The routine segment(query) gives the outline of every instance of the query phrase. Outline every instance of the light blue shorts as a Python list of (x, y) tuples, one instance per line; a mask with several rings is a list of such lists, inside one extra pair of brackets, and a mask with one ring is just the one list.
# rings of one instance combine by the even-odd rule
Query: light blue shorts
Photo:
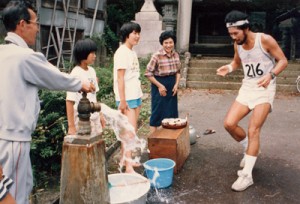
[[(133, 109), (138, 107), (141, 106), (142, 102), (141, 98), (137, 98), (139, 99), (128, 100), (126, 101), (130, 109)], [(117, 108), (118, 106), (119, 108), (120, 101), (116, 101)]]

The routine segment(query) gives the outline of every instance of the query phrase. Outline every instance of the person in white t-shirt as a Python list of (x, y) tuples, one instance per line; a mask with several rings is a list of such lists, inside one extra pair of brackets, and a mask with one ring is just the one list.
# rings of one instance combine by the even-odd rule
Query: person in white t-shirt
[[(137, 133), (137, 123), (140, 110), (142, 102), (141, 98), (143, 94), (141, 87), (141, 83), (139, 79), (140, 75), (140, 70), (139, 65), (138, 58), (133, 48), (139, 42), (141, 29), (139, 24), (132, 22), (128, 22), (121, 26), (120, 33), (122, 44), (117, 50), (114, 55), (114, 90), (116, 103), (118, 108), (123, 114), (127, 116), (129, 121), (134, 128)], [(135, 173), (133, 167), (141, 165), (135, 162), (131, 161), (131, 151), (125, 151), (124, 148), (124, 143), (122, 143), (122, 156), (124, 152), (125, 154), (120, 162), (121, 166), (125, 165), (127, 173)]]
[[(76, 66), (72, 70), (71, 75), (83, 81), (88, 81), (92, 83), (95, 87), (95, 91), (87, 94), (87, 98), (88, 98), (90, 102), (97, 102), (96, 93), (99, 89), (98, 83), (98, 79), (96, 75), (95, 69), (89, 65), (94, 64), (96, 58), (97, 44), (92, 40), (87, 38), (87, 39), (77, 41), (74, 47), (73, 55)], [(79, 102), (82, 97), (82, 94), (78, 92), (67, 92), (66, 103), (67, 114), (68, 124), (68, 134), (73, 135), (77, 133), (78, 129), (78, 121), (79, 121), (77, 108)], [(91, 136), (99, 135), (102, 131), (102, 127), (105, 123), (104, 119), (100, 114), (99, 112), (95, 112), (90, 115), (91, 127)]]

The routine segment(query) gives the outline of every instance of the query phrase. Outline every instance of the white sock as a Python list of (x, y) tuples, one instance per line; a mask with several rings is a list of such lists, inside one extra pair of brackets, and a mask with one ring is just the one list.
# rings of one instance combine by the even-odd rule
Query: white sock
[(244, 149), (244, 154), (247, 150), (248, 146), (248, 138), (247, 135), (244, 139), (239, 142), (243, 147)]
[(256, 161), (257, 157), (255, 156), (253, 156), (245, 154), (245, 165), (242, 171), (244, 174), (248, 174), (247, 175), (252, 177), (252, 171)]

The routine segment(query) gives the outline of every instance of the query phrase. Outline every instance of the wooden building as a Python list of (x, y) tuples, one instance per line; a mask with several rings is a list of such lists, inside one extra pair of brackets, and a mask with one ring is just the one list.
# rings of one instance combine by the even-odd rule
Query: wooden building
[(177, 44), (177, 50), (183, 53), (188, 51), (195, 55), (198, 54), (212, 56), (232, 56), (233, 52), (232, 46), (232, 42), (227, 32), (224, 21), (225, 15), (232, 10), (239, 10), (247, 13), (250, 17), (250, 22), (254, 31), (263, 32), (270, 34), (278, 41), (288, 58), (293, 60), (300, 59), (300, 4), (299, 0), (154, 0), (156, 7), (162, 15), (167, 30), (175, 30), (179, 40)]
[[(44, 53), (49, 61), (61, 68), (65, 68), (65, 65), (72, 61), (72, 52), (74, 44), (77, 40), (88, 36), (90, 37), (99, 36), (103, 33), (106, 19), (106, 0), (32, 0), (32, 1), (36, 8), (40, 24), (40, 30), (36, 45), (36, 50)], [(9, 0), (1, 0), (0, 9), (1, 11), (5, 7)], [(2, 24), (0, 27), (0, 35), (4, 36), (6, 32)]]

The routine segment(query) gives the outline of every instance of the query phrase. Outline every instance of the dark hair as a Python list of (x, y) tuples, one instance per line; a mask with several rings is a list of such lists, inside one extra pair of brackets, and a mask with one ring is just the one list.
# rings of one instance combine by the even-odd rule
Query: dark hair
[(26, 22), (30, 22), (30, 14), (28, 10), (29, 9), (35, 11), (35, 9), (32, 4), (28, 1), (22, 0), (24, 1), (11, 1), (8, 3), (3, 11), (2, 17), (3, 21), (3, 23), (7, 31), (15, 31), (17, 25), (22, 19), (26, 21)]
[(91, 52), (93, 52), (97, 51), (97, 47), (96, 43), (92, 40), (88, 38), (85, 39), (77, 41), (74, 47), (73, 54), (75, 64), (78, 65), (80, 64), (82, 60), (86, 60), (88, 56)]
[(173, 31), (165, 31), (162, 33), (161, 34), (159, 38), (159, 41), (162, 46), (164, 40), (171, 38), (173, 39), (175, 45), (176, 43), (176, 36)]
[[(248, 15), (245, 13), (235, 10), (234, 10), (230, 12), (226, 15), (225, 19), (225, 23), (232, 23), (242, 20), (248, 20)], [(250, 24), (248, 23), (245, 24), (240, 26), (237, 26), (237, 28), (242, 30), (248, 28), (250, 28)]]
[(123, 24), (120, 30), (120, 34), (121, 42), (124, 43), (129, 36), (129, 34), (133, 32), (134, 31), (139, 33), (141, 32), (141, 28), (139, 24), (133, 22), (129, 22), (124, 24)]

